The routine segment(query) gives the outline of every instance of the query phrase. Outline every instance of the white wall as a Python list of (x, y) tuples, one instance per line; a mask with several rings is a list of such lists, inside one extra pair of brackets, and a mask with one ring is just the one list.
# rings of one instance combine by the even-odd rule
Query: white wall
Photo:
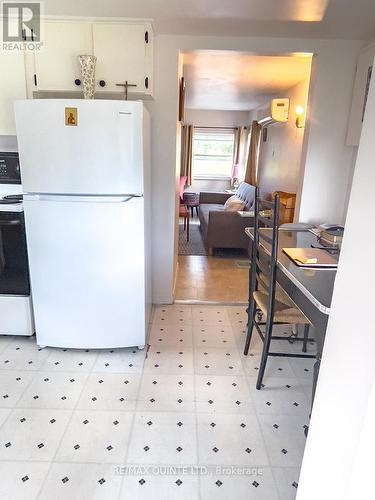
[(297, 500), (314, 500), (318, 498), (333, 500), (365, 500), (374, 498), (373, 471), (374, 457), (375, 385), (375, 330), (373, 318), (375, 270), (374, 263), (375, 233), (373, 229), (373, 204), (375, 180), (374, 158), (375, 152), (374, 134), (375, 130), (375, 79), (371, 84), (349, 204), (343, 243), (322, 359), (320, 372), (297, 496)]
[(300, 52), (316, 53), (316, 78), (311, 92), (310, 127), (309, 143), (306, 152), (305, 181), (302, 186), (301, 207), (301, 218), (308, 221), (343, 220), (344, 204), (352, 169), (352, 148), (345, 146), (345, 138), (355, 70), (356, 59), (361, 43), (350, 41), (229, 37), (174, 36), (164, 35), (155, 37), (155, 100), (148, 105), (152, 113), (153, 130), (152, 139), (153, 179), (153, 302), (171, 302), (174, 277), (174, 255), (175, 207), (176, 199), (174, 191), (176, 184), (176, 125), (178, 94), (178, 69), (179, 51), (199, 49), (239, 50), (266, 55)]
[(185, 111), (185, 122), (193, 124), (194, 126), (225, 127), (230, 127), (245, 126), (249, 125), (249, 111), (239, 111), (217, 110), (209, 110), (187, 109)]
[[(268, 127), (267, 132), (267, 141), (261, 143), (259, 170), (259, 186), (263, 195), (267, 195), (276, 190), (280, 190), (288, 192), (297, 193), (300, 176), (300, 170), (302, 158), (302, 149), (305, 129), (296, 127), (296, 116), (295, 112), (296, 106), (302, 106), (306, 111), (309, 86), (309, 75), (307, 78), (291, 88), (276, 97), (288, 97), (290, 101), (289, 121), (284, 124), (278, 124)], [(262, 106), (258, 112), (258, 116), (261, 114)]]
[[(185, 112), (185, 122), (198, 127), (200, 126), (213, 127), (228, 127), (249, 126), (249, 112), (247, 111), (210, 110), (186, 109)], [(211, 191), (222, 191), (231, 187), (229, 179), (221, 180), (193, 179), (192, 185), (185, 190), (190, 192)]]
[(0, 151), (16, 151), (17, 149), (17, 141), (16, 136), (10, 135), (6, 136), (4, 135), (0, 135)]

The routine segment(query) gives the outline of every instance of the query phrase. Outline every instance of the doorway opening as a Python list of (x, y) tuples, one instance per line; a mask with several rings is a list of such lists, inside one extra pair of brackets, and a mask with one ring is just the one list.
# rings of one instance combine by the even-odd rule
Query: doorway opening
[[(276, 190), (284, 194), (285, 206), (281, 207), (285, 222), (293, 222), (303, 175), (303, 146), (306, 138), (305, 129), (312, 59), (312, 54), (262, 55), (242, 52), (202, 50), (182, 53), (182, 78), (180, 88), (181, 151), (180, 196), (178, 231), (178, 272), (175, 289), (175, 301), (246, 303), (248, 299), (249, 242), (244, 229), (252, 224), (251, 214), (253, 185), (258, 185), (262, 196), (270, 199)], [(287, 120), (283, 122), (267, 123), (258, 128), (258, 146), (255, 152), (252, 144), (255, 136), (254, 124), (265, 123), (264, 117), (270, 115), (273, 99), (283, 100), (288, 104)], [(250, 172), (256, 159), (256, 172)]]

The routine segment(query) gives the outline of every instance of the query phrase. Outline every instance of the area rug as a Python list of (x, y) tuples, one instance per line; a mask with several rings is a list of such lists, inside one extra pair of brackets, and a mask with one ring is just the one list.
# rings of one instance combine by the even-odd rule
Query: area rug
[[(188, 243), (186, 239), (186, 231), (183, 230), (183, 222), (179, 222), (179, 255), (196, 255), (207, 256), (208, 254), (203, 241), (199, 225), (199, 221), (193, 220), (190, 223), (190, 237)], [(237, 259), (235, 265), (240, 268), (244, 267), (247, 268), (249, 264), (247, 251), (242, 249), (235, 249), (215, 248), (213, 252), (213, 256), (216, 257), (231, 259)]]
[(208, 255), (204, 245), (199, 226), (199, 224), (195, 223), (190, 223), (190, 237), (188, 243), (186, 237), (186, 231), (183, 230), (183, 223), (179, 222), (179, 255), (201, 255), (203, 256)]

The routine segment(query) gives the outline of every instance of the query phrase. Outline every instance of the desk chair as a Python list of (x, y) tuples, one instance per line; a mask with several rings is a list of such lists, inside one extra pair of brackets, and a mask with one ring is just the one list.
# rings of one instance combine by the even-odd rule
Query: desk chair
[[(273, 356), (307, 358), (315, 358), (315, 355), (280, 352), (270, 352), (271, 339), (287, 340), (284, 336), (272, 336), (273, 324), (281, 324), (304, 325), (304, 339), (295, 338), (294, 340), (303, 340), (305, 352), (310, 322), (281, 287), (277, 285), (276, 278), (278, 246), (279, 212), (279, 196), (275, 196), (274, 202), (259, 199), (259, 191), (257, 187), (255, 199), (254, 240), (252, 254), (252, 261), (250, 273), (249, 288), (248, 328), (244, 350), (244, 355), (248, 353), (254, 327), (263, 342), (263, 347), (256, 388), (261, 389), (268, 356)], [(262, 242), (271, 245), (271, 255), (269, 256), (262, 247)], [(272, 228), (271, 235), (263, 233), (261, 228)], [(262, 325), (266, 327), (264, 333), (260, 330)]]

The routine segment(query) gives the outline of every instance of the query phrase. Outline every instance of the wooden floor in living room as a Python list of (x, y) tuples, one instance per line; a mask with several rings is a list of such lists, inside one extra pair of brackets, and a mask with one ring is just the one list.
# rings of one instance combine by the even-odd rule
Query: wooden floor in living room
[(227, 258), (211, 256), (191, 255), (179, 255), (178, 260), (179, 264), (178, 275), (175, 294), (175, 300), (185, 300), (208, 301), (228, 303), (246, 303), (248, 299), (248, 268), (243, 265), (245, 261), (234, 258)]

